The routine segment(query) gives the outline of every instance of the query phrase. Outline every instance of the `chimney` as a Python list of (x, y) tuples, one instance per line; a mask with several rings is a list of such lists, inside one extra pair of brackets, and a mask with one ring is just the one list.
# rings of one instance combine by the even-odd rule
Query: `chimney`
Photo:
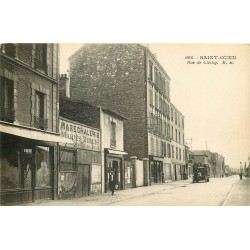
[(60, 97), (65, 97), (70, 98), (70, 80), (67, 75), (68, 74), (61, 74), (59, 80), (59, 93)]

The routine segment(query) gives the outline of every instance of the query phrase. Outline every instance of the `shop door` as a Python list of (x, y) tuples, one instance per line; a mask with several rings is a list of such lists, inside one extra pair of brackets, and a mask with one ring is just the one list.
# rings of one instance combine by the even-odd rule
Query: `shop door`
[(90, 165), (83, 164), (79, 164), (78, 167), (78, 172), (77, 193), (77, 197), (80, 197), (89, 196), (90, 190)]

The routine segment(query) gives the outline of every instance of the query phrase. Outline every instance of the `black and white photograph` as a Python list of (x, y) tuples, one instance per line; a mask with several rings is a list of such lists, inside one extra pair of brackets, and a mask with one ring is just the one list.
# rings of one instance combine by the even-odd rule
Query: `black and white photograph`
[(6, 249), (104, 249), (108, 248), (131, 249), (233, 249), (244, 248), (248, 246), (250, 163), (250, 60), (249, 9), (245, 0), (231, 1), (167, 1), (130, 1), (99, 0), (85, 1), (14, 1), (1, 3), (0, 28), (0, 219), (1, 248)]
[(249, 196), (250, 166), (249, 115), (250, 102), (249, 97), (249, 56), (250, 46), (242, 44), (180, 44), (100, 43), (80, 44), (31, 43), (2, 43), (1, 49), (1, 205), (72, 206), (130, 206), (248, 206), (250, 202)]

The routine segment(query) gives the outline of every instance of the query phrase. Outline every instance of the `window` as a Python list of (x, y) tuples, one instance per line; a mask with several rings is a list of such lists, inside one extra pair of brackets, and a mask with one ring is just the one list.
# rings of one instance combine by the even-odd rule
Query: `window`
[(150, 105), (154, 106), (153, 105), (153, 91), (154, 90), (150, 89)]
[(156, 155), (158, 155), (159, 151), (159, 145), (158, 144), (159, 142), (156, 138)]
[(155, 108), (158, 109), (159, 108), (158, 103), (158, 95), (156, 91), (155, 94)]
[(167, 136), (170, 137), (170, 125), (168, 123), (167, 128)]
[(15, 120), (14, 101), (14, 85), (13, 81), (6, 78), (5, 77), (1, 77), (0, 85), (0, 89), (1, 107), (0, 112), (1, 120), (9, 122), (13, 122)]
[(181, 149), (179, 149), (179, 158), (181, 161)]
[(72, 150), (61, 150), (60, 153), (60, 171), (77, 171), (76, 166), (76, 151)]
[(168, 143), (167, 147), (168, 153), (169, 154), (167, 154), (170, 159), (171, 157), (171, 147), (169, 143)]
[(36, 91), (35, 98), (35, 108), (34, 125), (35, 127), (41, 129), (46, 130), (48, 126), (48, 121), (49, 120), (45, 119), (45, 95), (43, 93)]
[(153, 65), (151, 61), (149, 61), (149, 78), (152, 82), (153, 80)]
[(181, 136), (179, 131), (179, 142), (181, 145)]
[[(37, 165), (36, 174), (36, 186), (39, 187), (44, 187), (51, 186), (52, 184), (51, 165), (51, 160), (50, 156), (49, 147), (39, 147), (41, 146), (37, 147), (36, 160)], [(69, 163), (69, 166), (72, 167), (73, 165)], [(74, 162), (74, 166), (76, 166), (75, 162)]]
[(171, 126), (171, 139), (173, 139), (174, 135), (173, 130), (173, 126)]
[(4, 51), (4, 52), (7, 56), (14, 57), (16, 56), (16, 44), (12, 43), (5, 43), (7, 44), (2, 44), (2, 51)]
[(172, 144), (172, 157), (174, 160), (174, 146)]
[(178, 159), (178, 147), (176, 147), (176, 159)]
[(154, 152), (154, 138), (151, 138), (151, 153), (153, 156)]
[(173, 109), (171, 107), (171, 120), (173, 123)]
[(155, 68), (154, 72), (154, 76), (155, 80), (154, 78), (155, 85), (158, 89), (158, 72), (156, 68)]
[(112, 147), (116, 147), (116, 124), (115, 122), (111, 122), (111, 127), (110, 142), (110, 146)]
[(164, 157), (168, 156), (167, 155), (167, 145), (165, 141), (164, 143)]
[(178, 141), (177, 134), (177, 128), (175, 131), (175, 137), (176, 143)]
[(35, 68), (38, 69), (45, 71), (47, 71), (47, 44), (36, 44), (35, 61)]
[(163, 109), (162, 104), (162, 99), (163, 98), (159, 97), (159, 110), (161, 113)]
[(162, 78), (162, 82), (163, 94), (166, 95), (166, 82), (164, 78)]
[(168, 123), (164, 122), (164, 135), (167, 136), (167, 124)]

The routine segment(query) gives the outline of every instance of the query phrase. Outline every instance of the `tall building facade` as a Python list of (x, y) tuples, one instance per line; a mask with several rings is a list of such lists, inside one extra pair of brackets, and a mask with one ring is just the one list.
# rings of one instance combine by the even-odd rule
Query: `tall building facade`
[[(90, 44), (83, 47), (69, 58), (70, 68), (70, 96), (74, 99), (81, 99), (94, 104), (102, 105), (116, 111), (125, 117), (124, 126), (124, 150), (128, 153), (128, 157), (132, 156), (136, 156), (140, 159), (149, 158), (150, 162), (150, 177), (151, 183), (163, 182), (167, 179), (172, 179), (176, 180), (182, 178), (182, 168), (185, 164), (184, 141), (184, 117), (170, 101), (170, 78), (164, 69), (153, 54), (145, 47), (139, 44)], [(173, 117), (171, 121), (171, 109)]]
[(59, 57), (59, 44), (12, 44), (2, 44), (0, 54), (0, 92), (1, 96), (0, 117), (0, 160), (1, 166), (0, 173), (1, 181), (0, 196), (2, 205), (9, 204), (18, 204), (43, 199), (56, 199), (57, 195), (57, 142), (66, 143), (72, 141), (65, 138), (61, 138), (58, 133), (59, 103), (58, 87), (59, 83), (59, 69), (58, 65)]

